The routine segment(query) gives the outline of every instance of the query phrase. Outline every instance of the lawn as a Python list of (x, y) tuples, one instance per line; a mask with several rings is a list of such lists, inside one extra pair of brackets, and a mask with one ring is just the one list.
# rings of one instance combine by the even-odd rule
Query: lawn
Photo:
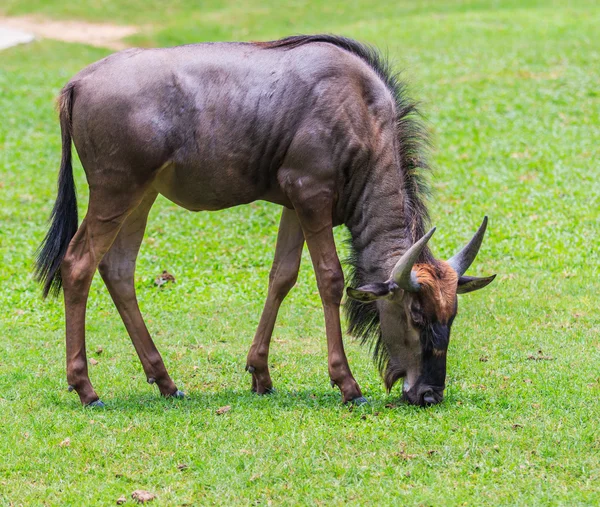
[[(323, 318), (312, 267), (305, 251), (298, 284), (283, 305), (274, 335), (271, 374), (278, 393), (264, 397), (253, 396), (244, 364), (266, 292), (279, 215), (277, 206), (261, 203), (214, 213), (189, 213), (160, 197), (153, 209), (138, 264), (136, 283), (141, 309), (175, 383), (187, 393), (186, 400), (161, 400), (156, 387), (148, 385), (130, 340), (98, 275), (94, 280), (88, 305), (87, 338), (92, 382), (107, 408), (83, 409), (76, 395), (68, 392), (64, 370), (64, 317), (61, 299), (43, 301), (31, 274), (33, 254), (44, 235), (55, 196), (61, 144), (53, 100), (64, 83), (82, 67), (108, 54), (107, 50), (44, 40), (0, 52), (0, 457), (0, 505), (108, 505), (140, 488), (157, 494), (153, 505), (360, 505), (600, 505), (600, 314), (597, 307), (600, 288), (600, 88), (600, 8), (596, 2), (475, 1), (377, 2), (291, 2), (288, 8), (275, 1), (221, 2), (148, 2), (4, 0), (0, 13), (135, 24), (143, 28), (131, 44), (168, 45), (209, 40), (261, 40), (302, 32), (335, 32), (375, 44), (387, 52), (420, 101), (434, 136), (431, 215), (438, 229), (431, 246), (440, 258), (451, 256), (471, 235), (486, 213), (490, 218), (489, 232), (471, 274), (500, 274), (490, 288), (462, 297), (450, 345), (446, 398), (442, 404), (425, 410), (399, 403), (399, 385), (387, 395), (367, 351), (347, 336), (346, 349), (356, 378), (372, 404), (352, 410), (340, 403), (339, 392), (329, 387)], [(88, 192), (80, 164), (75, 165), (81, 216), (85, 213)], [(177, 283), (158, 289), (153, 280), (165, 268), (176, 277)], [(341, 255), (345, 230), (336, 231)], [(232, 407), (225, 415), (215, 413), (222, 406)]]

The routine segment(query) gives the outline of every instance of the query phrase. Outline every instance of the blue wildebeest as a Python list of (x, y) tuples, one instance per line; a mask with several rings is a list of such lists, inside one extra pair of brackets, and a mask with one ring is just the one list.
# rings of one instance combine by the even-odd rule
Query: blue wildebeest
[[(331, 229), (345, 223), (351, 234), (352, 286), (346, 308), (351, 333), (371, 343), (387, 389), (404, 377), (403, 397), (412, 404), (425, 405), (442, 401), (450, 328), (457, 311), (457, 295), (484, 287), (494, 279), (463, 276), (478, 252), (485, 231), (486, 220), (466, 247), (447, 262), (434, 259), (426, 244), (434, 231), (424, 232), (428, 217), (424, 202), (423, 155), (426, 138), (414, 105), (405, 95), (403, 87), (375, 50), (346, 38), (320, 35), (292, 37), (273, 42), (199, 44), (163, 49), (132, 49), (116, 53), (82, 70), (64, 87), (59, 98), (62, 152), (57, 199), (52, 213), (50, 229), (37, 256), (37, 276), (47, 293), (65, 290), (67, 380), (85, 405), (101, 405), (88, 376), (85, 341), (86, 300), (95, 270), (99, 270), (133, 342), (149, 382), (156, 383), (163, 396), (183, 396), (170, 377), (143, 321), (134, 290), (134, 270), (149, 211), (159, 193), (187, 210), (218, 210), (262, 199), (281, 205), (283, 209), (266, 303), (247, 360), (253, 390), (262, 395), (273, 389), (268, 367), (269, 346), (279, 306), (296, 281), (304, 241), (310, 252), (324, 309), (330, 381), (340, 388), (344, 402), (365, 400), (351, 372), (343, 347), (339, 310), (345, 284)], [(84, 167), (90, 190), (88, 212), (79, 227), (71, 162), (72, 141)]]

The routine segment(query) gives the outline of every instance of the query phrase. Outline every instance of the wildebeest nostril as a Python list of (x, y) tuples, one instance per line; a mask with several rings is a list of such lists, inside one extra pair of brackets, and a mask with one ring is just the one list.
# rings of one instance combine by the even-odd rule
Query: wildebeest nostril
[(435, 396), (432, 390), (425, 392), (423, 399), (424, 404), (432, 405), (438, 403), (438, 401)]

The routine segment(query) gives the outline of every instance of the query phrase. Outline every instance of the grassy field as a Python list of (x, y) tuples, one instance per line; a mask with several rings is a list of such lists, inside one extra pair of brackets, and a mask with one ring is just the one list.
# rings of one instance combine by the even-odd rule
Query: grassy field
[[(135, 277), (140, 305), (173, 379), (188, 395), (185, 400), (161, 400), (155, 387), (148, 385), (127, 334), (99, 277), (94, 280), (88, 307), (87, 336), (92, 382), (108, 408), (101, 410), (82, 409), (77, 396), (67, 392), (64, 370), (64, 318), (61, 300), (43, 301), (31, 274), (33, 253), (44, 236), (55, 193), (61, 145), (53, 100), (62, 85), (80, 68), (108, 54), (105, 50), (44, 40), (0, 53), (0, 457), (0, 505), (108, 505), (140, 488), (157, 494), (154, 505), (359, 505), (600, 505), (600, 314), (597, 306), (600, 289), (600, 90), (600, 9), (595, 2), (474, 1), (380, 2), (291, 2), (288, 8), (275, 1), (209, 2), (148, 2), (4, 0), (0, 13), (139, 24), (144, 29), (131, 40), (133, 44), (164, 45), (208, 40), (267, 39), (300, 32), (334, 32), (371, 42), (386, 50), (421, 101), (435, 138), (432, 217), (438, 228), (432, 247), (439, 258), (449, 256), (469, 238), (485, 213), (491, 217), (488, 236), (471, 273), (500, 275), (487, 290), (462, 297), (450, 347), (446, 399), (441, 405), (423, 410), (398, 403), (399, 388), (387, 396), (366, 350), (347, 338), (347, 351), (354, 374), (372, 404), (352, 410), (340, 404), (339, 392), (329, 388), (323, 318), (310, 261), (305, 254), (298, 284), (282, 307), (271, 355), (272, 377), (278, 393), (267, 397), (252, 396), (244, 361), (262, 308), (279, 217), (277, 206), (261, 203), (216, 213), (189, 214), (161, 197), (153, 209)], [(80, 165), (75, 170), (82, 216), (87, 202), (87, 189)], [(165, 268), (176, 276), (177, 283), (158, 290), (152, 281)], [(217, 408), (230, 405), (228, 414), (216, 415)]]

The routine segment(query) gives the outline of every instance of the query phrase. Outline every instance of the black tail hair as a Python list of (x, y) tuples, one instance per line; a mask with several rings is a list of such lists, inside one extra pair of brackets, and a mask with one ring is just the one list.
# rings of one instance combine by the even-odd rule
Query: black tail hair
[(62, 156), (58, 182), (58, 194), (50, 218), (51, 223), (50, 228), (36, 254), (35, 277), (43, 286), (43, 297), (46, 298), (50, 292), (55, 296), (59, 294), (62, 284), (60, 268), (70, 242), (77, 230), (78, 224), (77, 199), (72, 167), (72, 124), (71, 120), (74, 85), (70, 82), (63, 89), (58, 100), (60, 122), (62, 141)]

